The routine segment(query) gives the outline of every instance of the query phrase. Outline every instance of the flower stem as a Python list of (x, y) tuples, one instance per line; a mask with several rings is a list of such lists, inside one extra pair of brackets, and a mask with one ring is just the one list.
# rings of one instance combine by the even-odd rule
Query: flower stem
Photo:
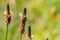
[(7, 24), (6, 35), (6, 40), (7, 40), (8, 34), (8, 24)]
[(21, 34), (21, 38), (20, 36), (21, 40), (22, 40), (22, 32)]

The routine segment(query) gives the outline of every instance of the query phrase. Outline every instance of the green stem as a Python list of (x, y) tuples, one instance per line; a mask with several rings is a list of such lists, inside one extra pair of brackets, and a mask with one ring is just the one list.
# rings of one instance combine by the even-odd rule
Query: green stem
[(22, 32), (21, 35), (20, 39), (22, 40)]
[(6, 35), (6, 40), (7, 40), (8, 34), (8, 24), (7, 24)]

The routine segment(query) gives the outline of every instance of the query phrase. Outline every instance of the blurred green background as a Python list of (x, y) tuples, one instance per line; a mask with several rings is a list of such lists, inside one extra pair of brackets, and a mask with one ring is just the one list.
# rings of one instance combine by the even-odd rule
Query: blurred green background
[[(28, 8), (27, 9), (27, 19), (25, 29), (25, 35), (23, 35), (23, 40), (27, 40), (25, 39), (27, 32), (28, 28), (27, 30), (29, 24), (30, 26), (31, 24), (32, 29), (32, 33), (33, 37), (32, 40), (46, 40), (47, 37), (49, 40), (60, 40), (60, 0), (0, 0), (0, 40), (5, 40), (6, 36), (6, 25), (4, 21), (5, 21), (4, 14), (4, 12), (6, 8), (6, 3), (9, 3), (10, 4), (10, 8), (12, 12), (12, 18), (11, 22), (9, 26), (8, 33), (8, 40), (20, 40), (20, 34), (19, 30), (20, 26), (19, 27), (20, 23), (20, 18), (19, 14), (23, 12), (24, 7)], [(57, 22), (55, 23), (54, 23), (50, 20), (53, 20), (49, 17), (51, 16), (50, 13), (51, 13), (50, 10), (52, 6), (56, 7), (56, 11), (57, 15), (56, 13), (57, 18)]]

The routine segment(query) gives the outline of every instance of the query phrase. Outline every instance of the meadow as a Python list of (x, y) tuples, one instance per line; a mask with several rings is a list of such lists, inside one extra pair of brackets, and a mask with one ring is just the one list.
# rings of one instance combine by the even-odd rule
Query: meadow
[[(21, 37), (20, 36), (19, 27), (20, 29), (20, 18), (19, 14), (22, 13), (23, 13), (23, 10), (26, 6), (27, 12), (27, 16), (26, 14), (27, 18), (27, 19), (25, 27), (25, 31), (23, 36), (23, 40), (26, 40), (26, 38), (25, 38), (28, 30), (28, 26), (31, 25), (32, 30), (31, 28), (31, 34), (33, 35), (32, 40), (46, 40), (48, 37), (48, 40), (60, 40), (60, 0), (0, 0), (0, 40), (5, 40), (6, 36), (6, 28), (7, 28), (5, 23), (5, 19), (4, 12), (6, 9), (6, 4), (9, 3), (11, 12), (11, 21), (8, 28), (8, 40), (20, 40)], [(56, 10), (56, 19), (54, 21), (56, 20), (56, 22), (53, 22), (51, 16), (52, 16), (51, 12), (51, 8), (54, 7)]]

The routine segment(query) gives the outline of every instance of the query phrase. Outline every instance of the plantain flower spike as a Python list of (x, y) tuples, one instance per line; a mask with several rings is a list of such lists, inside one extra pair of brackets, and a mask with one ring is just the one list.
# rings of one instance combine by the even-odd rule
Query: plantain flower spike
[(8, 24), (10, 24), (11, 18), (10, 9), (9, 4), (7, 4), (7, 8), (5, 14), (5, 22)]
[(31, 37), (31, 26), (29, 26), (28, 29), (28, 37), (32, 38)]
[(21, 34), (23, 34), (25, 29), (26, 19), (26, 8), (24, 8), (24, 12), (21, 16), (20, 25), (20, 30)]
[(55, 22), (56, 22), (56, 8), (54, 7), (52, 7), (51, 10), (52, 21)]
[(31, 36), (31, 26), (28, 26), (28, 33), (26, 37), (26, 40), (31, 40), (32, 39)]

